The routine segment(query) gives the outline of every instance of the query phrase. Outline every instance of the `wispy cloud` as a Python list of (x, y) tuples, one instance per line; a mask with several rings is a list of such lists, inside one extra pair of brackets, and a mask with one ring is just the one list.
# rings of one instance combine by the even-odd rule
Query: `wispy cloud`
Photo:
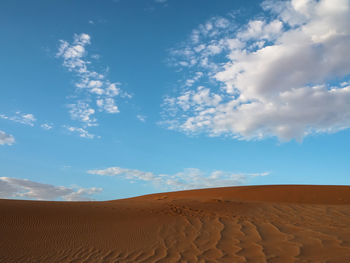
[(18, 111), (14, 114), (16, 115), (8, 116), (4, 114), (0, 114), (0, 118), (2, 119), (6, 119), (12, 121), (26, 125), (33, 126), (35, 125), (36, 119), (33, 114), (23, 113), (19, 111)]
[(245, 183), (247, 179), (257, 176), (264, 176), (269, 174), (267, 173), (246, 174), (242, 173), (234, 173), (217, 170), (207, 173), (195, 168), (188, 168), (181, 172), (172, 175), (166, 174), (155, 174), (151, 172), (140, 171), (140, 170), (127, 169), (119, 167), (111, 167), (101, 170), (91, 170), (87, 171), (88, 174), (92, 174), (106, 176), (119, 176), (132, 182), (139, 181), (149, 182), (153, 184), (157, 187), (164, 190), (180, 190), (204, 188), (239, 185)]
[(39, 126), (45, 130), (51, 130), (53, 127), (53, 125), (48, 123), (44, 123)]
[(0, 177), (0, 198), (20, 198), (42, 200), (60, 200), (73, 201), (92, 200), (93, 195), (101, 192), (103, 190), (100, 188), (78, 188), (59, 186), (55, 186), (53, 185), (40, 183), (24, 179), (13, 178), (7, 177)]
[(144, 115), (139, 114), (135, 116), (138, 117), (136, 118), (142, 122), (146, 122), (146, 118), (148, 118)]
[(309, 0), (307, 1), (266, 1), (261, 5), (266, 15), (249, 21), (246, 25), (238, 25), (232, 16), (212, 18), (193, 31), (189, 39), (179, 48), (172, 50), (171, 64), (190, 74), (186, 82), (184, 90), (179, 94), (167, 97), (164, 102), (165, 115), (163, 123), (169, 128), (191, 133), (204, 132), (212, 136), (227, 135), (246, 140), (277, 136), (280, 140), (301, 139), (309, 134), (339, 131), (350, 127), (350, 87), (348, 83), (350, 76), (350, 2), (346, 0)]
[(90, 139), (99, 138), (99, 136), (97, 136), (88, 132), (86, 129), (80, 127), (64, 126), (69, 132), (76, 133), (80, 136), (78, 137)]
[[(116, 102), (116, 98), (130, 98), (131, 95), (122, 90), (119, 82), (112, 82), (106, 77), (106, 73), (93, 70), (93, 64), (90, 60), (86, 49), (91, 43), (91, 39), (90, 35), (83, 33), (75, 35), (72, 43), (64, 40), (60, 40), (59, 49), (57, 53), (57, 57), (63, 59), (63, 66), (71, 72), (73, 72), (76, 78), (75, 84), (77, 93), (80, 97), (72, 103), (68, 105), (70, 114), (72, 119), (79, 121), (83, 129), (97, 125), (97, 119), (96, 114), (99, 112), (105, 112), (111, 114), (116, 114), (120, 111)], [(94, 59), (99, 58), (99, 54), (94, 54), (89, 57)]]
[[(25, 125), (32, 127), (33, 127), (39, 122), (33, 114), (25, 113), (20, 112), (22, 111), (18, 111), (13, 115), (0, 114), (0, 119), (3, 119), (11, 121)], [(50, 130), (53, 128), (53, 124), (51, 123), (41, 123), (40, 125), (40, 120), (38, 126), (45, 130)]]
[(8, 134), (1, 130), (0, 131), (0, 145), (11, 145), (15, 143), (15, 139), (12, 135)]

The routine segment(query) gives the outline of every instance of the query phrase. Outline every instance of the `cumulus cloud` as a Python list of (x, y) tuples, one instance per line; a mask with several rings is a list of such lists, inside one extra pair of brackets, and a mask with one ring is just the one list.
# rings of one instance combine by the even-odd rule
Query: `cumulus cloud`
[[(172, 64), (193, 73), (193, 77), (187, 80), (187, 88), (177, 95), (166, 97), (164, 104), (165, 112), (164, 123), (171, 129), (177, 129), (188, 133), (205, 132), (213, 136), (227, 135), (246, 140), (276, 136), (281, 140), (301, 139), (310, 134), (336, 132), (350, 127), (350, 15), (350, 0), (293, 0), (291, 1), (266, 1), (261, 4), (266, 15), (238, 27), (232, 18), (213, 18), (193, 31), (189, 40), (181, 48), (172, 50)], [(200, 85), (200, 79), (206, 78), (210, 85)], [(196, 79), (196, 72), (202, 72), (203, 76)]]
[(267, 175), (268, 173), (247, 174), (237, 173), (233, 173), (217, 170), (210, 173), (205, 173), (199, 169), (193, 168), (188, 168), (181, 172), (172, 175), (166, 174), (155, 174), (151, 172), (140, 171), (140, 170), (127, 169), (119, 167), (111, 167), (101, 170), (91, 170), (87, 171), (88, 174), (92, 174), (104, 176), (119, 176), (132, 182), (139, 181), (149, 182), (155, 185), (155, 186), (164, 190), (181, 190), (205, 188), (240, 185), (244, 183), (250, 177)]
[(12, 135), (8, 134), (1, 130), (0, 131), (0, 145), (13, 145), (11, 144), (15, 143), (15, 139)]
[(13, 178), (7, 177), (0, 177), (0, 198), (20, 198), (42, 200), (57, 200), (74, 201), (93, 200), (91, 196), (95, 194), (99, 193), (103, 190), (100, 188), (73, 188), (40, 183), (24, 179)]
[(63, 59), (63, 66), (75, 74), (76, 79), (75, 83), (77, 94), (82, 96), (72, 103), (68, 105), (70, 115), (72, 119), (80, 122), (84, 129), (97, 125), (96, 113), (101, 112), (105, 112), (111, 114), (119, 113), (119, 109), (116, 102), (116, 97), (125, 98), (130, 98), (131, 95), (120, 89), (120, 83), (116, 82), (111, 82), (106, 76), (105, 72), (99, 72), (93, 69), (93, 65), (89, 58), (99, 58), (99, 54), (94, 54), (89, 57), (88, 55), (87, 48), (91, 43), (91, 39), (90, 35), (83, 33), (79, 34), (75, 34), (72, 42), (70, 43), (64, 40), (60, 40), (60, 45), (56, 57)]
[(30, 126), (34, 126), (34, 124), (36, 121), (36, 119), (33, 114), (25, 113), (19, 112), (21, 111), (17, 111), (14, 116), (8, 116), (4, 114), (0, 114), (0, 118), (3, 119), (5, 119), (19, 123)]

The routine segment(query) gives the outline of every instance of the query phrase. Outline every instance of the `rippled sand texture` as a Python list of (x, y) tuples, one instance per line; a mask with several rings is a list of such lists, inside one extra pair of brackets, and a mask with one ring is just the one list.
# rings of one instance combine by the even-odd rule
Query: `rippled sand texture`
[(158, 194), (128, 199), (104, 202), (51, 202), (0, 200), (0, 262), (193, 262), (284, 262), (350, 262), (350, 187), (340, 186), (254, 186), (210, 189)]

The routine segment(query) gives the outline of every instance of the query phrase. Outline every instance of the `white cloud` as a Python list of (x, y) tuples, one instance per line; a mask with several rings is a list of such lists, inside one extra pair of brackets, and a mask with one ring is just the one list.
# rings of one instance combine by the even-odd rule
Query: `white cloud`
[[(110, 84), (109, 84), (105, 91), (108, 96), (113, 97), (117, 96), (119, 95), (121, 91), (120, 90), (117, 86), (118, 85), (120, 85), (120, 83), (112, 83)], [(126, 97), (131, 96), (128, 94), (126, 94)]]
[(141, 121), (142, 122), (146, 122), (146, 117), (147, 116), (138, 114), (137, 116), (136, 114), (137, 119)]
[(1, 130), (0, 131), (0, 145), (13, 145), (11, 144), (15, 143), (15, 139), (12, 135), (8, 134)]
[(85, 126), (96, 126), (97, 124), (97, 119), (91, 116), (94, 115), (95, 111), (94, 109), (90, 107), (90, 105), (84, 102), (80, 101), (79, 101), (75, 104), (68, 105), (70, 109), (70, 114), (73, 120), (78, 120), (83, 123), (84, 123)]
[(36, 121), (36, 119), (33, 114), (23, 113), (19, 111), (17, 111), (14, 116), (9, 116), (2, 114), (0, 114), (0, 118), (10, 120), (19, 123), (30, 126), (34, 126), (34, 124)]
[[(229, 19), (220, 30), (215, 23), (219, 18), (211, 19), (193, 32), (188, 42), (178, 50), (173, 50), (173, 65), (188, 68), (196, 72), (203, 72), (210, 83), (210, 87), (199, 89), (194, 85), (198, 80), (191, 82), (192, 90), (187, 89), (174, 97), (167, 97), (164, 103), (167, 114), (164, 122), (171, 128), (190, 133), (199, 132), (206, 132), (214, 136), (225, 134), (242, 139), (260, 139), (276, 135), (280, 140), (301, 139), (309, 134), (339, 131), (350, 127), (350, 88), (347, 84), (350, 77), (350, 0), (293, 0), (291, 1), (265, 1), (262, 5), (266, 13), (265, 17), (249, 21), (246, 26), (238, 27)], [(222, 98), (215, 104), (210, 98)], [(198, 95), (201, 99), (195, 99)]]
[[(23, 113), (19, 111), (17, 111), (14, 115), (10, 116), (4, 114), (0, 114), (0, 119), (4, 119), (9, 120), (14, 122), (19, 123), (33, 127), (34, 127), (37, 120), (33, 114)], [(46, 130), (49, 130), (53, 128), (53, 124), (46, 123), (42, 123), (41, 125), (40, 123), (40, 127)]]
[(84, 138), (90, 139), (94, 139), (95, 137), (99, 138), (99, 136), (95, 136), (94, 134), (89, 133), (86, 129), (78, 127), (66, 126), (65, 127), (66, 129), (71, 132), (76, 133), (81, 137)]
[(98, 99), (96, 102), (97, 106), (102, 110), (104, 110), (109, 113), (118, 113), (119, 111), (118, 107), (115, 104), (115, 100), (112, 98), (106, 98), (104, 99)]
[(273, 40), (280, 35), (283, 27), (283, 23), (279, 20), (274, 20), (268, 23), (266, 21), (262, 20), (252, 20), (254, 21), (249, 21), (249, 22), (246, 29), (241, 31), (237, 35), (238, 39), (245, 41), (252, 40)]
[(43, 128), (45, 130), (49, 130), (53, 128), (53, 125), (51, 124), (45, 123), (40, 125), (42, 129)]
[(13, 178), (7, 177), (0, 177), (0, 198), (20, 198), (42, 200), (60, 200), (73, 201), (94, 200), (90, 197), (93, 195), (101, 192), (103, 190), (100, 188), (74, 188), (40, 183), (24, 179)]
[(203, 75), (203, 73), (201, 72), (195, 72), (194, 76), (193, 77), (186, 80), (185, 85), (185, 86), (189, 87), (193, 86), (193, 84), (197, 82)]
[[(107, 79), (106, 74), (93, 70), (93, 65), (89, 59), (87, 48), (91, 43), (91, 37), (87, 34), (84, 33), (80, 34), (75, 34), (72, 44), (61, 39), (57, 55), (57, 57), (63, 59), (63, 66), (75, 74), (76, 80), (75, 85), (77, 89), (77, 94), (83, 96), (78, 98), (76, 102), (69, 104), (71, 119), (80, 121), (83, 125), (82, 129), (85, 129), (90, 126), (97, 126), (97, 117), (95, 116), (97, 112), (105, 112), (111, 114), (119, 113), (119, 109), (116, 103), (116, 97), (125, 98), (129, 98), (132, 96), (119, 88), (120, 83), (114, 83)], [(97, 59), (99, 58), (99, 54), (93, 54), (90, 58)], [(96, 103), (96, 105), (89, 104), (92, 98)]]
[(166, 3), (168, 1), (166, 0), (153, 0), (157, 3)]
[(239, 185), (244, 183), (249, 177), (269, 175), (267, 173), (246, 174), (238, 173), (233, 173), (217, 170), (210, 173), (205, 173), (198, 169), (194, 168), (188, 168), (181, 172), (172, 175), (166, 174), (155, 174), (151, 172), (146, 172), (138, 170), (128, 169), (117, 167), (112, 167), (101, 170), (91, 170), (87, 171), (88, 174), (92, 174), (104, 176), (119, 176), (132, 182), (139, 181), (149, 182), (153, 184), (157, 187), (166, 190), (182, 190), (204, 188)]

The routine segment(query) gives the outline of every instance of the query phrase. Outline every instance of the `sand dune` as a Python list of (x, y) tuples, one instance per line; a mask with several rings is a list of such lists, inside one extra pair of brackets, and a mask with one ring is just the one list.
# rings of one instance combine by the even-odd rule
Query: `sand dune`
[(231, 262), (350, 262), (350, 187), (344, 186), (251, 186), (208, 189), (156, 194), (127, 199), (103, 202), (51, 202), (8, 200), (0, 200), (0, 262)]

